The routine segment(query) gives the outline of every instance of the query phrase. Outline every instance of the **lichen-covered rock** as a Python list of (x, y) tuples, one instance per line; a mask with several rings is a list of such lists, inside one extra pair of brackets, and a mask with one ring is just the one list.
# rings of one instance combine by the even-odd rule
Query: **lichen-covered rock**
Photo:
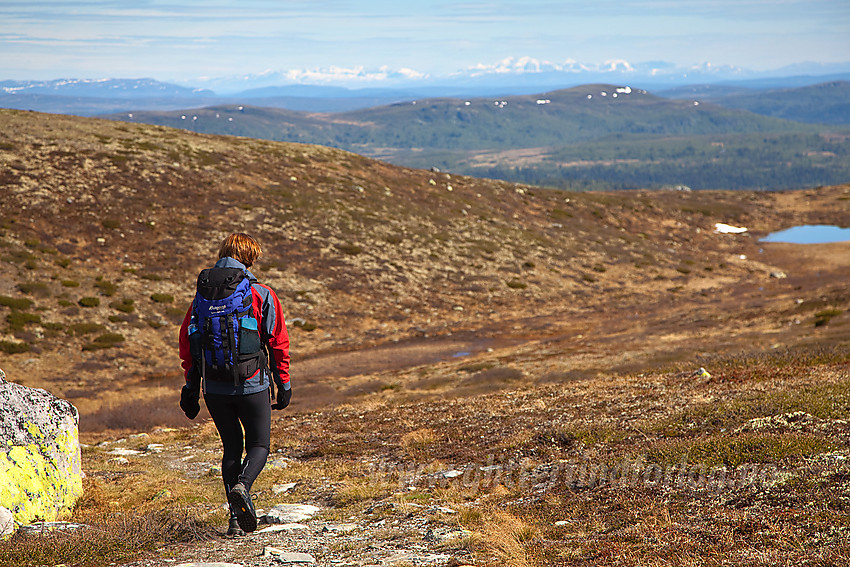
[(4, 507), (0, 506), (0, 538), (10, 535), (15, 531), (15, 527), (14, 518), (10, 510)]
[(17, 524), (24, 525), (37, 521), (54, 521), (65, 516), (82, 493), (82, 474), (78, 427), (78, 412), (70, 402), (55, 397), (44, 390), (31, 388), (5, 381), (5, 373), (0, 369), (0, 505), (10, 510)]

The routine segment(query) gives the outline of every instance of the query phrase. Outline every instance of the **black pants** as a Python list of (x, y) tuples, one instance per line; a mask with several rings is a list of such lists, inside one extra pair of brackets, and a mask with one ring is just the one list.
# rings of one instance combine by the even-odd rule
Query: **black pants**
[[(223, 447), (222, 474), (226, 494), (229, 494), (231, 487), (240, 482), (249, 490), (265, 465), (270, 449), (270, 428), (271, 414), (269, 392), (265, 390), (254, 394), (244, 395), (227, 395), (205, 394), (204, 398), (209, 412), (213, 419), (221, 438)], [(245, 459), (241, 459), (245, 448)]]

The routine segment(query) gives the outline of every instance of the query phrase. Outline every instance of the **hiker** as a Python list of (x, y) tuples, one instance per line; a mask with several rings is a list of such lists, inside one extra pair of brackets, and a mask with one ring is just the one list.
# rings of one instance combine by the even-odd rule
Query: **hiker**
[(243, 535), (256, 529), (257, 520), (250, 493), (252, 485), (265, 465), (270, 449), (271, 409), (285, 409), (291, 399), (289, 340), (280, 303), (274, 291), (262, 284), (248, 270), (261, 254), (261, 246), (252, 236), (235, 232), (223, 241), (214, 267), (202, 271), (198, 278), (197, 292), (180, 328), (179, 351), (186, 382), (181, 391), (180, 407), (189, 419), (194, 419), (200, 411), (199, 399), (202, 386), (206, 405), (222, 440), (223, 452), (221, 470), (230, 513), (228, 535)]

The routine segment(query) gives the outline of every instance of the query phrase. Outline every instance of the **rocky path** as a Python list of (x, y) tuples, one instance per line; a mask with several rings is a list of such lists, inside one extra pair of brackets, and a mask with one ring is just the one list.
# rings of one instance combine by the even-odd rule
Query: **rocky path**
[[(447, 507), (407, 502), (397, 495), (378, 500), (370, 499), (358, 507), (335, 508), (324, 505), (322, 495), (332, 489), (328, 481), (316, 483), (291, 482), (271, 485), (269, 493), (276, 495), (270, 501), (293, 500), (293, 492), (301, 492), (298, 503), (278, 503), (267, 509), (257, 509), (259, 524), (257, 531), (245, 536), (229, 537), (224, 535), (225, 525), (210, 539), (168, 549), (162, 556), (137, 559), (120, 567), (266, 567), (275, 565), (358, 566), (388, 565), (411, 566), (467, 565), (472, 563), (468, 550), (471, 533), (459, 528), (459, 511)], [(186, 480), (218, 476), (218, 452), (208, 447), (150, 443), (150, 436), (143, 433), (112, 441), (105, 441), (90, 449), (116, 467), (132, 466), (154, 460)], [(268, 470), (288, 468), (292, 461), (279, 455), (272, 455), (267, 464)]]
[(288, 504), (277, 505), (267, 512), (256, 532), (243, 537), (222, 536), (179, 552), (170, 559), (145, 559), (127, 563), (123, 567), (265, 567), (278, 565), (353, 566), (399, 565), (416, 566), (470, 565), (471, 560), (463, 544), (469, 533), (445, 523), (445, 519), (457, 513), (447, 508), (388, 502), (365, 510), (357, 517), (351, 517), (343, 522), (322, 520), (322, 509), (310, 505)]

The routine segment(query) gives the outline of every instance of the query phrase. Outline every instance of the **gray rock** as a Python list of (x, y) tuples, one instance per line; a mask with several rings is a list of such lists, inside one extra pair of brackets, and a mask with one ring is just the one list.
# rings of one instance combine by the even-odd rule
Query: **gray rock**
[(276, 561), (283, 564), (295, 565), (300, 564), (316, 564), (316, 559), (311, 555), (306, 553), (290, 552), (285, 552), (275, 557)]
[(273, 493), (277, 495), (287, 492), (294, 489), (297, 485), (297, 482), (292, 482), (290, 483), (273, 485), (272, 489)]
[(306, 553), (294, 552), (286, 552), (280, 549), (270, 546), (266, 546), (263, 551), (263, 557), (273, 557), (277, 562), (285, 564), (316, 564), (316, 559), (311, 555)]
[(270, 524), (281, 524), (296, 523), (310, 518), (320, 511), (320, 508), (310, 505), (288, 504), (279, 504), (274, 506), (263, 518), (264, 522)]
[(78, 432), (78, 412), (70, 402), (60, 399), (41, 389), (34, 389), (6, 381), (4, 372), (0, 369), (0, 505), (10, 510), (16, 522), (25, 525), (37, 520), (54, 521), (69, 513), (83, 491), (80, 447)]
[(0, 507), (0, 539), (15, 532), (15, 523), (11, 511), (4, 507)]
[(20, 530), (22, 533), (35, 534), (52, 531), (72, 531), (86, 527), (84, 524), (79, 524), (70, 522), (53, 521), (49, 522), (39, 522), (21, 527)]
[(357, 524), (351, 523), (346, 523), (342, 524), (337, 524), (325, 526), (322, 530), (323, 533), (346, 534), (357, 530), (361, 527)]

